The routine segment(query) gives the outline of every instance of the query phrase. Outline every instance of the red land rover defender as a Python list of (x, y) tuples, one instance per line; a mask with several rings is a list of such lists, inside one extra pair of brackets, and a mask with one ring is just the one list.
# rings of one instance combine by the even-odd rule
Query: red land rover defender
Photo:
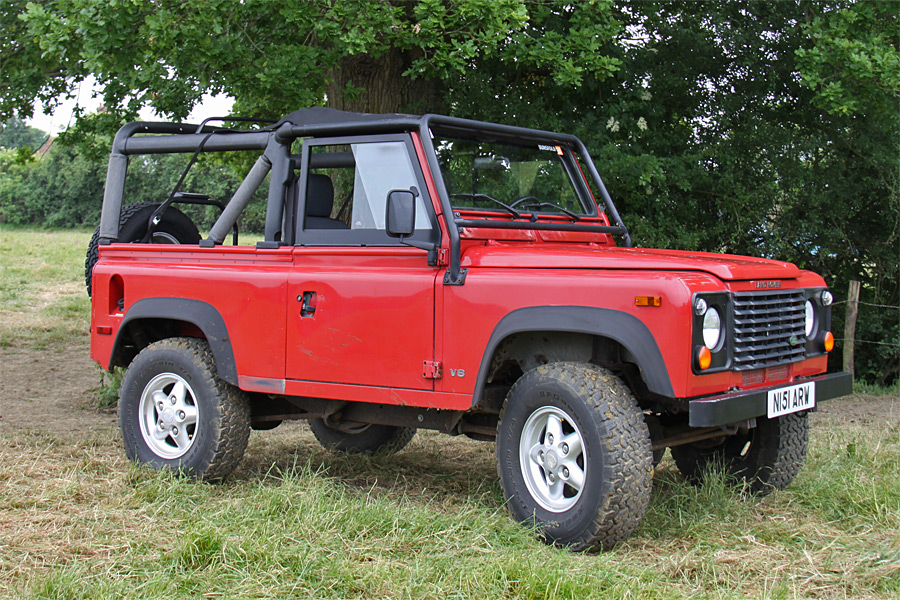
[[(788, 263), (747, 257), (635, 248), (583, 142), (570, 135), (433, 115), (370, 115), (310, 107), (257, 130), (167, 123), (131, 123), (118, 131), (110, 159), (101, 223), (88, 251), (85, 274), (92, 297), (91, 355), (103, 368), (126, 367), (118, 409), (126, 453), (132, 460), (214, 481), (228, 475), (241, 459), (251, 429), (269, 429), (288, 419), (306, 419), (321, 443), (348, 452), (400, 451), (419, 427), (495, 441), (500, 479), (511, 513), (520, 521), (537, 522), (547, 541), (577, 549), (608, 547), (632, 534), (647, 508), (654, 464), (667, 447), (683, 475), (695, 481), (715, 461), (758, 494), (788, 486), (802, 465), (808, 441), (808, 413), (817, 403), (852, 391), (849, 374), (825, 374), (827, 352), (831, 350), (830, 296), (821, 277)], [(202, 190), (161, 191), (160, 203), (124, 204), (127, 162), (134, 155), (184, 152), (231, 152), (256, 151), (259, 157), (205, 238), (175, 203), (210, 203)], [(268, 185), (264, 242), (239, 246), (235, 223), (257, 189)]]

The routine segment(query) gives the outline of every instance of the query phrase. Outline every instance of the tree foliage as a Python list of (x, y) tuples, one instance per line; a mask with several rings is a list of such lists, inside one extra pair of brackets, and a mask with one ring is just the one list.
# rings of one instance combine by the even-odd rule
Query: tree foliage
[[(578, 85), (586, 76), (606, 77), (616, 63), (599, 52), (599, 46), (616, 27), (607, 0), (591, 0), (575, 10), (570, 3), (555, 0), (534, 4), (521, 0), (422, 0), (415, 2), (372, 0), (311, 0), (304, 2), (281, 0), (202, 0), (191, 2), (168, 0), (73, 0), (66, 2), (11, 2), (0, 11), (0, 23), (9, 28), (8, 38), (0, 38), (4, 57), (0, 74), (0, 115), (30, 115), (36, 98), (51, 106), (62, 91), (69, 91), (91, 74), (103, 87), (104, 102), (112, 114), (134, 115), (145, 104), (170, 117), (182, 119), (206, 92), (230, 94), (244, 114), (282, 115), (299, 107), (324, 103), (337, 107), (412, 109), (422, 111), (445, 108), (442, 83), (463, 76), (478, 57), (489, 56), (506, 64), (544, 70), (557, 81)], [(561, 19), (570, 22), (563, 30), (542, 28), (541, 19)]]
[[(586, 141), (638, 245), (751, 254), (783, 259), (822, 273), (840, 300), (852, 278), (863, 282), (863, 301), (884, 306), (900, 305), (900, 22), (896, 2), (824, 0), (770, 2), (614, 0), (533, 2), (522, 0), (311, 0), (307, 2), (206, 0), (83, 0), (26, 2), (14, 0), (0, 8), (0, 118), (29, 115), (36, 98), (47, 104), (91, 74), (102, 84), (107, 112), (80, 121), (85, 138), (113, 129), (147, 105), (172, 118), (183, 118), (206, 92), (233, 95), (238, 113), (277, 116), (299, 107), (319, 104), (369, 112), (432, 111), (575, 133)], [(861, 313), (857, 367), (865, 377), (888, 382), (900, 374), (900, 310), (872, 308)], [(840, 308), (834, 328), (840, 338)]]
[[(80, 152), (77, 146), (56, 144), (45, 156), (25, 161), (4, 161), (0, 153), (0, 223), (63, 228), (80, 227), (94, 227), (99, 221), (106, 169), (105, 162)], [(125, 203), (162, 202), (167, 199), (191, 158), (184, 154), (134, 156), (130, 162), (125, 197)], [(206, 194), (211, 200), (226, 205), (242, 180), (234, 170), (209, 156), (201, 156), (182, 184), (181, 190)], [(265, 211), (265, 190), (260, 190), (240, 219), (241, 231), (257, 232), (263, 230)], [(191, 217), (202, 231), (209, 229), (219, 214), (219, 207), (179, 205), (180, 209)]]
[(49, 136), (42, 130), (29, 126), (23, 121), (14, 117), (4, 123), (0, 124), (0, 149), (5, 149), (10, 150), (14, 149), (27, 148), (33, 150), (39, 149), (48, 138)]

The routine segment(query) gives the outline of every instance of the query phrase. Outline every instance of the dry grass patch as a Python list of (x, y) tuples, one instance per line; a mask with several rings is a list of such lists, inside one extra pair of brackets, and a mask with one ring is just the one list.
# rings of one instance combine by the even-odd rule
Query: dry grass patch
[[(349, 457), (321, 450), (303, 424), (289, 424), (273, 431), (253, 433), (248, 458), (224, 485), (202, 484), (127, 464), (113, 429), (80, 440), (32, 432), (3, 437), (0, 453), (0, 596), (91, 598), (149, 596), (167, 598), (221, 597), (432, 598), (646, 598), (895, 598), (900, 591), (900, 557), (896, 538), (900, 517), (893, 495), (855, 504), (859, 512), (835, 520), (825, 490), (839, 487), (863, 490), (900, 476), (892, 429), (816, 427), (809, 464), (795, 486), (762, 499), (744, 497), (723, 477), (713, 477), (701, 488), (685, 485), (667, 457), (656, 474), (654, 496), (646, 520), (635, 536), (606, 554), (580, 555), (545, 546), (506, 516), (493, 468), (493, 445), (428, 433), (418, 435), (408, 450), (392, 457)], [(827, 469), (833, 446), (849, 442), (858, 444), (850, 463), (863, 464), (872, 456), (895, 461), (868, 481), (848, 463), (838, 470)]]

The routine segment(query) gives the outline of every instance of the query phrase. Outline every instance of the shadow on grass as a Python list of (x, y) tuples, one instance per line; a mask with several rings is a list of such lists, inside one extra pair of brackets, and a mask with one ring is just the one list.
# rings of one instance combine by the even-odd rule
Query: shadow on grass
[(502, 506), (503, 499), (497, 476), (493, 444), (448, 436), (421, 430), (405, 449), (393, 455), (373, 455), (347, 454), (322, 448), (315, 439), (304, 422), (281, 425), (276, 431), (254, 433), (244, 459), (229, 481), (235, 482), (239, 480), (274, 483), (282, 476), (294, 474), (303, 469), (309, 469), (348, 488), (428, 502), (468, 503), (474, 501), (490, 506)]

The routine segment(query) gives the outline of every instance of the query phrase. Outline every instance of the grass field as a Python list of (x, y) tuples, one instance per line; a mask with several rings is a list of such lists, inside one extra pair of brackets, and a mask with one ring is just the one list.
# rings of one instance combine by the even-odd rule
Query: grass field
[[(84, 428), (17, 426), (25, 417), (7, 412), (10, 390), (4, 385), (0, 409), (0, 597), (53, 598), (721, 598), (900, 598), (900, 400), (872, 418), (853, 412), (814, 415), (810, 452), (804, 469), (791, 488), (762, 499), (746, 498), (717, 476), (698, 489), (684, 483), (668, 456), (657, 468), (649, 512), (635, 536), (605, 554), (576, 554), (543, 545), (533, 533), (513, 523), (504, 511), (491, 444), (420, 432), (406, 451), (391, 457), (348, 457), (320, 450), (304, 424), (290, 424), (269, 432), (254, 432), (244, 461), (224, 485), (203, 484), (133, 466), (125, 460), (111, 414), (87, 406), (74, 388), (69, 410), (74, 422), (95, 424)], [(40, 383), (40, 363), (64, 347), (87, 354), (88, 303), (83, 291), (83, 254), (89, 232), (40, 232), (0, 229), (0, 379), (14, 378), (2, 361), (36, 365), (35, 378)], [(851, 401), (861, 406), (879, 399), (861, 397)]]

